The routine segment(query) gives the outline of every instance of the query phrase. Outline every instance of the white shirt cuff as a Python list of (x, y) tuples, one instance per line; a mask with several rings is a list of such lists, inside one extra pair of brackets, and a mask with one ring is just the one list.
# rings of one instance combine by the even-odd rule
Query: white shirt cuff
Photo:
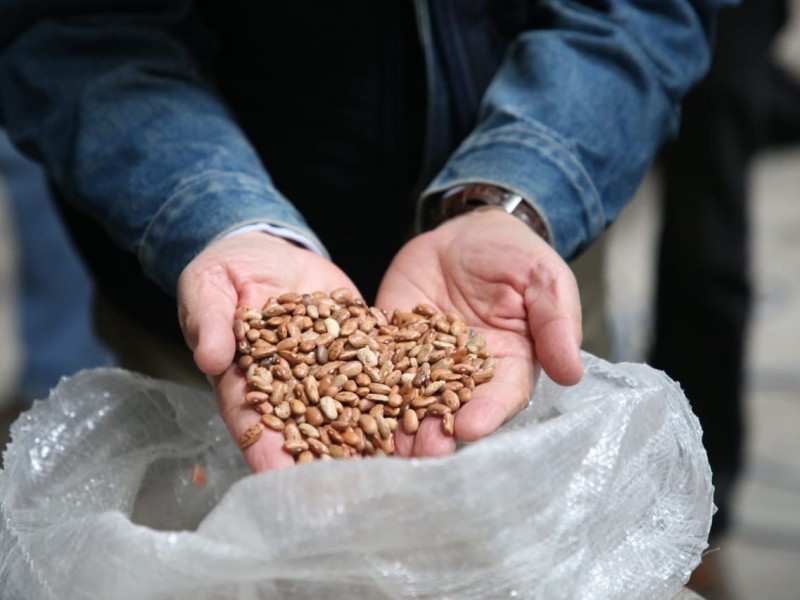
[(292, 229), (279, 225), (263, 222), (259, 223), (254, 223), (242, 226), (231, 231), (220, 239), (225, 239), (243, 233), (253, 231), (260, 231), (268, 233), (296, 243), (322, 257), (326, 256), (324, 250), (313, 240)]

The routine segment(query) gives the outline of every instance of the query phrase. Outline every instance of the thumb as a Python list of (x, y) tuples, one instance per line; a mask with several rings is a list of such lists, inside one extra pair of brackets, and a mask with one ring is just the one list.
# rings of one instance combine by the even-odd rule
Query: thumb
[(187, 345), (193, 350), (195, 362), (201, 371), (211, 376), (221, 375), (232, 362), (235, 354), (235, 340), (232, 328), (238, 298), (233, 284), (221, 266), (196, 273), (190, 267), (183, 273), (178, 283), (178, 311), (180, 323)]
[(581, 312), (578, 288), (574, 276), (568, 267), (546, 260), (541, 260), (531, 267), (528, 286), (525, 293), (525, 301), (531, 335), (534, 341), (536, 358), (546, 373), (557, 383), (564, 385), (572, 385), (580, 381), (583, 374), (583, 367), (580, 355), (580, 348), (582, 337)]

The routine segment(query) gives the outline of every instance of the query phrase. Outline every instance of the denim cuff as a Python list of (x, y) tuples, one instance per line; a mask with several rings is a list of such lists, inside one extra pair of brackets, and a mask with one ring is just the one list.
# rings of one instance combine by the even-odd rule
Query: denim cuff
[(422, 194), (421, 203), (429, 201), (451, 187), (468, 183), (485, 183), (497, 185), (522, 196), (532, 204), (543, 219), (550, 233), (552, 243), (559, 255), (568, 260), (599, 236), (605, 230), (605, 218), (603, 206), (597, 190), (583, 167), (565, 145), (543, 130), (532, 131), (527, 128), (510, 127), (473, 133), (452, 156), (446, 165)]
[(268, 222), (297, 232), (324, 247), (295, 207), (276, 190), (258, 179), (243, 174), (228, 173), (207, 173), (186, 183), (164, 203), (149, 224), (141, 240), (138, 256), (144, 272), (168, 293), (174, 296), (178, 277), (191, 260), (210, 243), (239, 227), (252, 223)]

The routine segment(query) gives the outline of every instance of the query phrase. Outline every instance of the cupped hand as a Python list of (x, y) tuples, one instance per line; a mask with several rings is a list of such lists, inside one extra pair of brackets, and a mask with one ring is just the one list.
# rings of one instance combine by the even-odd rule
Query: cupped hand
[[(568, 385), (577, 383), (584, 373), (579, 351), (582, 338), (580, 303), (577, 284), (569, 266), (544, 240), (518, 219), (500, 210), (487, 210), (462, 215), (412, 239), (396, 255), (381, 284), (375, 304), (382, 308), (407, 310), (419, 303), (430, 304), (442, 312), (456, 312), (470, 326), (485, 337), (488, 349), (496, 358), (495, 376), (475, 389), (471, 400), (456, 413), (455, 437), (464, 441), (474, 441), (492, 432), (528, 404), (540, 366), (557, 383)], [(410, 456), (432, 456), (450, 453), (455, 449), (455, 440), (443, 434), (437, 418), (427, 417), (413, 437), (397, 430), (396, 445), (398, 454)]]
[[(180, 322), (186, 342), (193, 351), (196, 364), (209, 378), (213, 386), (223, 420), (236, 441), (249, 426), (259, 421), (259, 415), (243, 403), (247, 387), (244, 376), (234, 364), (236, 344), (233, 332), (234, 314), (238, 306), (250, 306), (260, 309), (268, 298), (287, 292), (326, 291), (342, 287), (356, 288), (349, 278), (331, 262), (285, 240), (260, 232), (248, 232), (212, 243), (186, 267), (179, 278), (177, 293)], [(292, 457), (282, 449), (283, 435), (267, 429), (257, 442), (242, 451), (248, 464), (255, 472), (294, 465)]]

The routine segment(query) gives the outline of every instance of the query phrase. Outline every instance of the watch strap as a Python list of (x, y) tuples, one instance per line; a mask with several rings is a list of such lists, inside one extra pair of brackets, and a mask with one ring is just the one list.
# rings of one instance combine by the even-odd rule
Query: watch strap
[(429, 230), (447, 220), (459, 215), (486, 207), (498, 207), (523, 221), (541, 237), (549, 243), (550, 237), (546, 224), (534, 207), (522, 196), (491, 184), (468, 184), (453, 189), (443, 194), (438, 200), (431, 203), (427, 221)]

